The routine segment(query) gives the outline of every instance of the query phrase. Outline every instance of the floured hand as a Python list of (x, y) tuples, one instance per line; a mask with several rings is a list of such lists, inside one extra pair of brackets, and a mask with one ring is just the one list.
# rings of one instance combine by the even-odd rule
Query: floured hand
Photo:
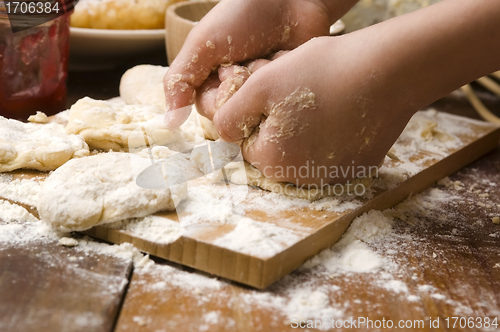
[[(377, 113), (372, 106), (378, 100), (373, 91), (363, 91), (362, 86), (366, 68), (358, 67), (350, 61), (350, 53), (341, 51), (343, 43), (331, 38), (318, 38), (305, 44), (274, 61), (268, 63), (250, 76), (237, 92), (219, 108), (213, 117), (217, 129), (223, 140), (242, 143), (243, 157), (258, 168), (268, 179), (290, 182), (297, 185), (345, 183), (359, 176), (359, 171), (365, 170), (363, 177), (369, 176), (368, 170), (379, 165), (387, 152), (401, 132), (409, 119), (409, 113), (385, 112)], [(331, 170), (337, 170), (337, 176), (332, 176)], [(347, 171), (356, 165), (356, 172)]]
[(238, 63), (253, 59), (264, 57), (275, 51), (293, 49), (314, 37), (328, 35), (330, 25), (343, 15), (356, 1), (351, 0), (347, 1), (297, 0), (223, 0), (218, 4), (196, 25), (187, 38), (183, 47), (172, 64), (164, 79), (167, 110), (167, 127), (172, 128), (179, 127), (187, 117), (183, 109), (194, 102), (195, 90), (202, 85), (214, 69), (225, 63)]

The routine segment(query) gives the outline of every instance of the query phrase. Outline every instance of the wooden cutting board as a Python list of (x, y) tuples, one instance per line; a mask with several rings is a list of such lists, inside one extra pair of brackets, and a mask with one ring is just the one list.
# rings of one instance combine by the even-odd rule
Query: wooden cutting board
[[(137, 232), (103, 226), (98, 226), (84, 232), (88, 235), (117, 244), (129, 242), (143, 252), (241, 283), (261, 289), (265, 288), (300, 266), (309, 258), (338, 241), (354, 218), (372, 209), (382, 210), (392, 207), (406, 198), (425, 189), (440, 179), (458, 170), (496, 147), (500, 138), (500, 130), (498, 126), (461, 117), (438, 113), (428, 119), (437, 122), (438, 127), (452, 126), (459, 129), (456, 135), (462, 143), (446, 150), (444, 154), (422, 149), (415, 151), (409, 160), (421, 166), (420, 171), (390, 189), (384, 189), (375, 182), (372, 196), (358, 198), (362, 203), (353, 208), (340, 212), (320, 210), (307, 206), (285, 209), (277, 213), (256, 208), (245, 210), (245, 215), (257, 221), (269, 223), (292, 232), (301, 239), (288, 245), (280, 244), (282, 249), (270, 257), (247, 254), (214, 243), (235, 228), (235, 224), (220, 223), (187, 231), (171, 243), (165, 243), (147, 240)], [(178, 222), (177, 214), (173, 212), (156, 214), (173, 222)], [(383, 166), (390, 169), (398, 167), (400, 162), (386, 158)], [(396, 144), (411, 145), (411, 139)], [(250, 188), (250, 192), (262, 191), (260, 189)], [(200, 185), (206, 184), (200, 180)]]

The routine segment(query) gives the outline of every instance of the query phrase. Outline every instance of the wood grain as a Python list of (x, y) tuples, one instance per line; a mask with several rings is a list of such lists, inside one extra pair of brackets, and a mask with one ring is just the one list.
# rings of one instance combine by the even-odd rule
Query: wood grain
[[(316, 273), (312, 270), (294, 272), (288, 277), (263, 291), (254, 290), (229, 282), (223, 282), (221, 289), (198, 289), (189, 287), (189, 278), (185, 277), (186, 285), (182, 286), (172, 282), (168, 274), (162, 275), (154, 270), (134, 274), (117, 326), (116, 332), (143, 331), (294, 331), (282, 308), (267, 306), (266, 301), (286, 295), (287, 291), (299, 285), (310, 285), (330, 291), (330, 304), (342, 312), (341, 319), (352, 317), (367, 317), (373, 320), (384, 318), (388, 320), (423, 320), (423, 328), (405, 330), (412, 331), (493, 331), (498, 329), (446, 327), (444, 321), (448, 316), (500, 318), (500, 238), (493, 238), (489, 234), (500, 233), (500, 224), (491, 223), (491, 215), (500, 215), (500, 186), (488, 185), (488, 181), (495, 184), (500, 183), (500, 149), (496, 150), (480, 160), (450, 177), (452, 181), (460, 180), (464, 185), (464, 190), (434, 186), (456, 198), (443, 204), (445, 219), (440, 217), (441, 210), (433, 217), (413, 212), (407, 214), (410, 223), (400, 221), (394, 225), (396, 240), (390, 245), (380, 243), (373, 248), (383, 255), (387, 255), (400, 267), (391, 272), (391, 277), (408, 287), (408, 292), (397, 292), (385, 287), (383, 276), (379, 273), (341, 273), (329, 275)], [(220, 318), (217, 323), (209, 324), (202, 318), (210, 312), (216, 312)], [(481, 200), (475, 190), (468, 190), (473, 185), (483, 193), (488, 190), (489, 198)], [(429, 317), (440, 318), (440, 327), (430, 328)], [(169, 286), (159, 290), (151, 286), (161, 280)], [(478, 206), (477, 201), (484, 201), (492, 206), (490, 209)], [(183, 267), (177, 267), (178, 273), (200, 274), (194, 271), (180, 271)], [(383, 252), (386, 248), (392, 248), (397, 252), (392, 254)], [(257, 300), (249, 303), (247, 296), (254, 296)], [(335, 329), (335, 331), (349, 331), (357, 329)], [(258, 299), (257, 294), (270, 296)], [(377, 329), (358, 328), (363, 331)], [(139, 321), (133, 317), (145, 317)], [(167, 263), (158, 262), (160, 267)]]
[(0, 331), (5, 332), (34, 331), (41, 332), (66, 331), (94, 331), (105, 332), (112, 331), (126, 288), (131, 269), (131, 263), (105, 255), (89, 254), (69, 248), (62, 247), (53, 242), (32, 242), (23, 244), (7, 243), (0, 243)]

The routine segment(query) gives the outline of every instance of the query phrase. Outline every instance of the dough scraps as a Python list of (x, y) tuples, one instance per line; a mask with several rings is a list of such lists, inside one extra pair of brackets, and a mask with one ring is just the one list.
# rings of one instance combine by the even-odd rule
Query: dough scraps
[(202, 129), (196, 122), (196, 115), (192, 115), (179, 129), (173, 130), (166, 129), (163, 123), (164, 110), (160, 107), (155, 105), (128, 105), (117, 102), (96, 100), (86, 97), (73, 104), (70, 110), (69, 121), (65, 131), (69, 134), (78, 134), (82, 136), (90, 147), (95, 149), (119, 151), (126, 151), (130, 148), (139, 148), (130, 144), (139, 141), (146, 142), (148, 146), (159, 145), (167, 145), (171, 148), (181, 151), (189, 148), (204, 141)]
[[(174, 210), (176, 205), (187, 195), (187, 189), (183, 175), (179, 173), (168, 174), (166, 180), (169, 185), (169, 189), (144, 189), (136, 185), (135, 179), (137, 174), (152, 164), (150, 159), (127, 153), (109, 152), (75, 160), (71, 160), (52, 173), (43, 183), (39, 198), (38, 210), (42, 220), (63, 231), (80, 231), (88, 229), (96, 225), (108, 223), (131, 218), (145, 217), (159, 211)], [(180, 167), (184, 167), (183, 163), (189, 163), (188, 159), (179, 158)]]
[(0, 172), (6, 172), (18, 169), (32, 169), (42, 171), (48, 171), (53, 170), (62, 165), (70, 159), (82, 157), (89, 155), (89, 148), (83, 139), (79, 136), (66, 134), (62, 125), (54, 123), (43, 124), (33, 123), (24, 123), (16, 120), (4, 118), (0, 116)]

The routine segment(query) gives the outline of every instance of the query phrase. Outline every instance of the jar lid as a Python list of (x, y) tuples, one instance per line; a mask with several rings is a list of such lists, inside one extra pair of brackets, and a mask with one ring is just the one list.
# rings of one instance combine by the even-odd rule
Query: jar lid
[(72, 12), (79, 0), (42, 0), (20, 1), (5, 0), (0, 2), (0, 19), (9, 19), (11, 28), (14, 33), (29, 29), (40, 25)]

